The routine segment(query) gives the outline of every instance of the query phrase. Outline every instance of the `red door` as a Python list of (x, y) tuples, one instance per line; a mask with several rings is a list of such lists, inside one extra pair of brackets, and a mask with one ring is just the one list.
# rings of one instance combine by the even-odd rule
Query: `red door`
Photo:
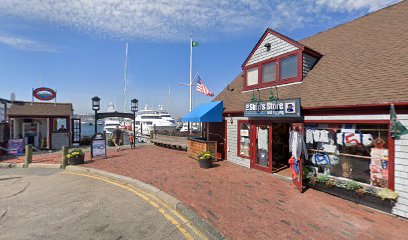
[(251, 139), (251, 146), (252, 150), (251, 161), (251, 168), (253, 168), (270, 173), (272, 173), (272, 126), (268, 125), (264, 125), (260, 124), (261, 125), (251, 125), (251, 130), (252, 134)]

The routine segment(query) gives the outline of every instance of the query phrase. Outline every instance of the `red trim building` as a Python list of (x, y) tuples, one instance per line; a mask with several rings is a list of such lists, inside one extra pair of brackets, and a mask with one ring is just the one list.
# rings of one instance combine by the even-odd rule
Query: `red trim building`
[(392, 210), (394, 214), (408, 218), (408, 136), (406, 135), (397, 140), (390, 136), (390, 105), (394, 104), (397, 115), (402, 124), (408, 127), (408, 90), (407, 85), (408, 69), (405, 64), (408, 60), (408, 31), (400, 31), (408, 26), (408, 2), (404, 1), (337, 27), (299, 41), (294, 40), (268, 28), (242, 64), (242, 71), (214, 100), (224, 102), (224, 126), (217, 126), (217, 132), (223, 133), (225, 140), (223, 148), (226, 160), (245, 167), (257, 169), (273, 174), (290, 175), (287, 164), (289, 157), (289, 132), (294, 126), (301, 127), (310, 158), (306, 162), (317, 156), (328, 155), (333, 163), (331, 167), (316, 167), (316, 172), (340, 179), (356, 182), (368, 186), (391, 189), (398, 193), (398, 200)]

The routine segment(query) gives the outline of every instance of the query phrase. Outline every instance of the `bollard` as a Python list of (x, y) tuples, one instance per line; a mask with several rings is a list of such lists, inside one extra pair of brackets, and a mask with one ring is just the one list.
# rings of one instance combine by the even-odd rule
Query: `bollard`
[(32, 146), (33, 145), (29, 144), (25, 146), (25, 157), (24, 168), (28, 168), (29, 164), (32, 163)]
[(68, 153), (68, 148), (67, 146), (63, 146), (62, 149), (62, 162), (61, 169), (66, 169), (64, 168), (68, 165), (68, 161), (67, 157)]

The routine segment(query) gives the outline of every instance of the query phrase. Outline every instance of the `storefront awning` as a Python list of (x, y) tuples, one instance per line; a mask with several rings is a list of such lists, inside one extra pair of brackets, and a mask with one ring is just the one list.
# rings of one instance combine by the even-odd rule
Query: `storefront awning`
[(221, 101), (217, 101), (215, 102), (211, 102), (203, 104), (195, 108), (190, 112), (181, 118), (181, 121), (186, 122), (222, 122), (223, 120), (222, 116), (223, 110), (223, 102)]

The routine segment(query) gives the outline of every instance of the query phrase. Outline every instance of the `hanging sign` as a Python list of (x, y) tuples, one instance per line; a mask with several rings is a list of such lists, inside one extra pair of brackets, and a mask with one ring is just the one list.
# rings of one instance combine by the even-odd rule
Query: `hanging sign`
[(283, 117), (301, 117), (300, 106), (300, 97), (295, 99), (282, 99), (269, 101), (249, 102), (244, 104), (244, 116), (249, 117), (272, 117), (276, 118)]
[(92, 158), (96, 157), (101, 156), (107, 157), (106, 152), (106, 139), (104, 134), (98, 133), (94, 135), (93, 134), (91, 141), (91, 156)]
[(44, 87), (40, 87), (40, 88), (33, 89), (33, 97), (34, 97), (39, 100), (43, 101), (47, 101), (52, 100), (55, 98), (56, 98), (56, 93), (53, 89)]

